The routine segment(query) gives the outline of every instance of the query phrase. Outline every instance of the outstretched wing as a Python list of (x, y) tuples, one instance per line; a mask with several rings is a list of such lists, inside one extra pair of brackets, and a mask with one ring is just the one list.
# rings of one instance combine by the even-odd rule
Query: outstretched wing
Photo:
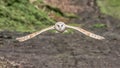
[(52, 26), (47, 28), (40, 30), (42, 31), (35, 32), (31, 34), (21, 37), (15, 39), (18, 40), (20, 42), (22, 42), (32, 38), (39, 34), (40, 34), (46, 31), (54, 29), (54, 26)]
[(71, 28), (79, 31), (80, 32), (81, 32), (86, 35), (93, 38), (100, 40), (105, 39), (105, 38), (99, 35), (97, 35), (88, 31), (84, 30), (84, 29), (72, 26), (66, 25), (67, 28)]

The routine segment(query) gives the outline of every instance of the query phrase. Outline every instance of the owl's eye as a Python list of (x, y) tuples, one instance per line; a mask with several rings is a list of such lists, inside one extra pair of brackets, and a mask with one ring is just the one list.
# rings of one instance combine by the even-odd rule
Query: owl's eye
[(60, 26), (63, 27), (63, 25)]
[(56, 25), (59, 27), (60, 27), (60, 25)]

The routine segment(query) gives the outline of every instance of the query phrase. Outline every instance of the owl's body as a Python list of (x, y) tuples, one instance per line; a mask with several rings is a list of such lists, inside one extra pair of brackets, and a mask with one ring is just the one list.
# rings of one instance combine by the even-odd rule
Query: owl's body
[(105, 39), (104, 37), (100, 36), (85, 30), (81, 28), (67, 25), (63, 22), (58, 22), (53, 26), (49, 27), (42, 30), (28, 35), (23, 37), (17, 38), (15, 39), (21, 42), (32, 38), (46, 31), (54, 29), (57, 30), (57, 31), (62, 33), (63, 32), (68, 28), (74, 29), (90, 37), (100, 40)]

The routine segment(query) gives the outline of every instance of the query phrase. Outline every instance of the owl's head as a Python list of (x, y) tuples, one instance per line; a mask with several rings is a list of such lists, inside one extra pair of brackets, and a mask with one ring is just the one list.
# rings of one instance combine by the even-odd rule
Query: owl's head
[(64, 32), (66, 27), (65, 23), (63, 22), (57, 22), (54, 27), (57, 31), (62, 32)]

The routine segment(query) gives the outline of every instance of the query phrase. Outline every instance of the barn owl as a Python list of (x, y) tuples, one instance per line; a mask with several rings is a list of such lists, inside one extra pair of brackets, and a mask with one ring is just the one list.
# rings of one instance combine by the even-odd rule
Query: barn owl
[(46, 31), (56, 29), (54, 30), (58, 30), (57, 31), (62, 33), (63, 32), (68, 28), (70, 28), (78, 31), (86, 35), (95, 39), (101, 40), (105, 39), (105, 38), (99, 35), (97, 35), (86, 30), (82, 29), (83, 28), (73, 26), (67, 25), (63, 22), (57, 22), (55, 25), (41, 30), (42, 31), (35, 32), (31, 34), (21, 37), (15, 39), (18, 40), (20, 42), (22, 42), (32, 38)]

